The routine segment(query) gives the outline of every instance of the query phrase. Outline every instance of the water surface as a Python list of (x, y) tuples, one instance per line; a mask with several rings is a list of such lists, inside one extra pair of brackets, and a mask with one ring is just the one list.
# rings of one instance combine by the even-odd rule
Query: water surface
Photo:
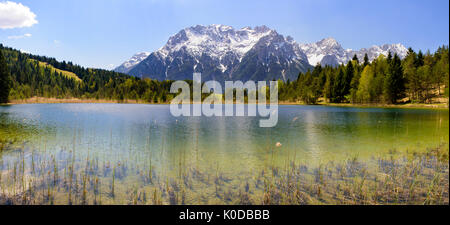
[[(16, 151), (9, 151), (1, 154), (0, 169), (4, 171), (11, 169), (15, 162), (35, 160), (33, 155), (42, 163), (54, 160), (58, 165), (58, 169), (67, 173), (68, 163), (95, 160), (107, 168), (111, 165), (126, 165), (131, 172), (125, 172), (120, 178), (127, 188), (139, 183), (135, 176), (151, 167), (149, 173), (179, 175), (188, 168), (193, 168), (213, 174), (219, 171), (231, 179), (238, 176), (237, 187), (248, 178), (252, 177), (268, 165), (282, 165), (292, 160), (309, 165), (316, 165), (332, 160), (342, 160), (355, 156), (364, 160), (394, 151), (422, 151), (444, 144), (448, 145), (449, 133), (449, 110), (374, 108), (331, 107), (327, 106), (279, 106), (279, 115), (278, 126), (271, 128), (262, 128), (258, 126), (260, 117), (173, 117), (170, 113), (168, 105), (77, 104), (34, 104), (5, 106), (0, 107), (0, 134), (5, 138), (14, 138), (18, 140), (15, 145)], [(282, 147), (276, 147), (277, 142), (281, 143)], [(106, 172), (105, 177), (112, 175)]]

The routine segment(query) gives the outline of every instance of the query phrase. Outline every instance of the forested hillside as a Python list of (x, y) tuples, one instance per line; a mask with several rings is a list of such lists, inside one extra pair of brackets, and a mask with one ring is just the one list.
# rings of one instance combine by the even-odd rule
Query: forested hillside
[(71, 62), (60, 62), (55, 59), (42, 56), (37, 56), (20, 52), (14, 49), (5, 47), (0, 44), (0, 50), (6, 58), (6, 63), (11, 76), (12, 83), (9, 98), (10, 100), (19, 99), (27, 99), (35, 96), (42, 97), (67, 98), (106, 99), (121, 101), (127, 99), (141, 100), (153, 103), (166, 102), (171, 97), (169, 93), (171, 82), (167, 81), (161, 82), (147, 79), (143, 80), (123, 74), (106, 70), (86, 68), (76, 65)]
[(391, 55), (385, 56), (381, 55), (370, 64), (367, 55), (361, 61), (355, 56), (351, 62), (346, 65), (342, 65), (335, 67), (325, 66), (327, 67), (318, 66), (304, 74), (300, 74), (296, 81), (284, 83), (280, 83), (280, 100), (289, 101), (296, 101), (300, 100), (306, 103), (313, 104), (323, 97), (324, 100), (331, 103), (382, 103), (393, 104), (402, 102), (421, 103), (433, 103), (433, 100), (439, 97), (448, 99), (449, 88), (449, 65), (448, 46), (442, 46), (433, 54), (429, 52), (424, 54), (420, 51), (417, 53), (410, 48), (406, 57), (402, 60), (396, 55)]

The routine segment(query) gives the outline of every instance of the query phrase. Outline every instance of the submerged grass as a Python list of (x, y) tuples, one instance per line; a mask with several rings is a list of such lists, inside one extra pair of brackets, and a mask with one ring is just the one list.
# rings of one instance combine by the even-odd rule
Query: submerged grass
[(15, 142), (12, 140), (1, 138), (0, 138), (0, 152), (1, 154), (4, 150), (5, 151), (10, 148), (10, 146)]
[[(0, 154), (0, 204), (12, 204), (31, 205), (38, 204), (79, 205), (90, 204), (94, 205), (107, 204), (169, 204), (173, 205), (184, 204), (256, 204), (261, 205), (278, 204), (371, 204), (449, 204), (449, 152), (448, 143), (422, 152), (401, 152), (392, 151), (384, 156), (364, 160), (354, 157), (341, 161), (331, 161), (315, 166), (300, 163), (289, 157), (283, 165), (279, 166), (269, 162), (260, 170), (247, 174), (229, 174), (222, 170), (220, 163), (215, 163), (209, 167), (198, 167), (198, 159), (188, 162), (184, 153), (180, 154), (173, 173), (167, 169), (154, 167), (155, 159), (150, 155), (142, 166), (126, 160), (116, 162), (102, 161), (96, 155), (76, 155), (75, 146), (70, 150), (64, 149), (54, 154), (24, 148), (11, 160), (4, 160)], [(134, 154), (130, 146), (130, 155)]]

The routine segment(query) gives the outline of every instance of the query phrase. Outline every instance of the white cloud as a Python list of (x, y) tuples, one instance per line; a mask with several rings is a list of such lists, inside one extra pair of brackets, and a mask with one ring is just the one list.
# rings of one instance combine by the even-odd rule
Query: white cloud
[(27, 38), (32, 36), (32, 34), (28, 33), (26, 33), (26, 34), (14, 36), (8, 36), (8, 39), (18, 39)]
[(22, 5), (21, 3), (17, 3), (9, 1), (4, 2), (0, 2), (0, 29), (8, 29), (26, 27), (30, 27), (39, 22), (36, 19), (36, 15), (26, 6)]

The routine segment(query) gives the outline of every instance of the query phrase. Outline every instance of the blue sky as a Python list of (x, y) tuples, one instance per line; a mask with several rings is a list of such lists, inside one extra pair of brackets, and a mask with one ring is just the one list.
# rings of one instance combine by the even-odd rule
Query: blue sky
[(117, 66), (137, 52), (144, 51), (155, 51), (166, 43), (169, 37), (185, 27), (201, 24), (223, 24), (239, 28), (249, 26), (266, 25), (284, 35), (291, 35), (297, 42), (304, 43), (315, 42), (327, 37), (333, 37), (345, 48), (357, 49), (385, 43), (401, 43), (410, 48), (434, 51), (438, 46), (449, 43), (449, 0), (381, 0), (377, 1), (361, 0), (311, 0), (295, 1), (281, 0), (277, 1), (257, 0), (224, 0), (220, 1), (208, 0), (67, 0), (60, 1), (50, 0), (9, 0), (27, 6), (34, 15), (36, 22), (14, 28), (0, 29), (0, 43), (35, 54), (51, 56), (61, 60), (68, 60), (87, 67), (110, 68)]

